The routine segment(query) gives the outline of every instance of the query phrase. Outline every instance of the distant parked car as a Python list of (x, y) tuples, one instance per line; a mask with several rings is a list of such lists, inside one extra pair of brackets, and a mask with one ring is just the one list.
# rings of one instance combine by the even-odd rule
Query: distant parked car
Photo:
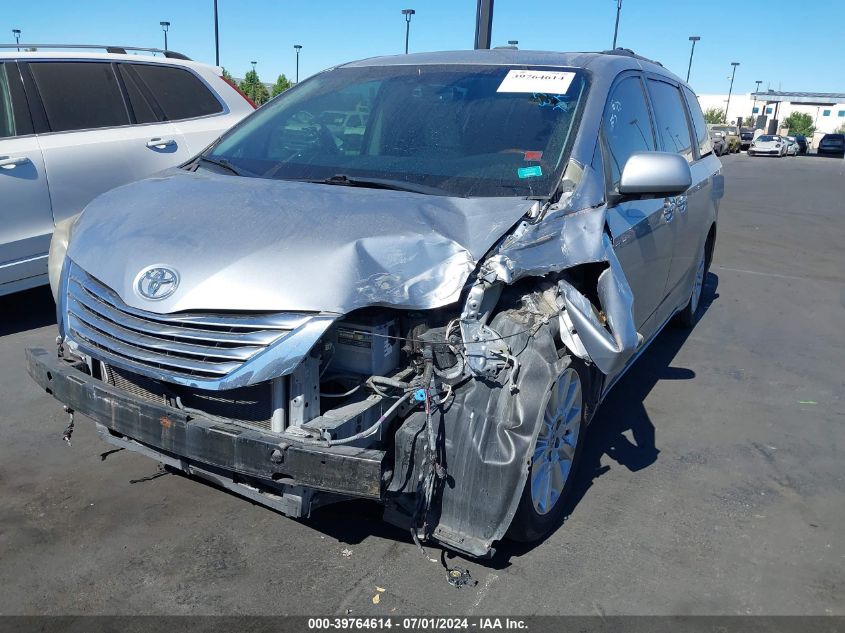
[(715, 132), (711, 130), (710, 133), (710, 137), (714, 152), (718, 156), (722, 156), (729, 152), (729, 146), (726, 138), (721, 132)]
[(796, 138), (792, 136), (785, 136), (786, 148), (786, 155), (796, 156), (798, 153), (798, 146)]
[(778, 135), (762, 135), (753, 141), (748, 151), (748, 156), (763, 155), (782, 157), (786, 154), (787, 144), (784, 138)]
[(127, 49), (112, 48), (107, 52), (42, 52), (46, 46), (37, 46), (40, 52), (19, 52), (5, 44), (0, 47), (0, 197), (2, 213), (0, 228), (0, 296), (48, 283), (48, 248), (55, 225), (81, 212), (88, 203), (101, 193), (182, 163), (196, 155), (224, 132), (254, 110), (254, 106), (221, 76), (222, 69), (193, 62), (179, 53), (160, 51), (164, 57), (127, 54)]
[(740, 146), (741, 150), (747, 150), (750, 146), (753, 140), (754, 133), (754, 129), (742, 127), (740, 131)]
[(818, 155), (826, 156), (845, 157), (845, 134), (826, 134), (819, 143), (817, 151)]
[(717, 125), (709, 125), (710, 130), (722, 134), (728, 143), (729, 152), (734, 153), (739, 153), (741, 146), (741, 141), (738, 128), (736, 126), (730, 125), (719, 124)]
[(795, 139), (798, 147), (798, 153), (801, 155), (806, 155), (809, 148), (809, 144), (805, 136), (801, 135), (796, 135)]

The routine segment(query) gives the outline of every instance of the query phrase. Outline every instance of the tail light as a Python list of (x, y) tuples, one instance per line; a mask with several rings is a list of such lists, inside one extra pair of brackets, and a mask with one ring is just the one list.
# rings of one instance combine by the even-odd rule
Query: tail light
[(222, 75), (219, 77), (234, 89), (255, 109), (257, 108), (256, 104), (241, 90), (235, 82)]

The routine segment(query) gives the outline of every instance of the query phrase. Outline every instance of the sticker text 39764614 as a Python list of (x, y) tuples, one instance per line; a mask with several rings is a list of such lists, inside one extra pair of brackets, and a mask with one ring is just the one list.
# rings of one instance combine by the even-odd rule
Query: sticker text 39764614
[(504, 93), (547, 93), (561, 95), (566, 94), (575, 76), (574, 72), (557, 71), (510, 70), (497, 88), (497, 92)]

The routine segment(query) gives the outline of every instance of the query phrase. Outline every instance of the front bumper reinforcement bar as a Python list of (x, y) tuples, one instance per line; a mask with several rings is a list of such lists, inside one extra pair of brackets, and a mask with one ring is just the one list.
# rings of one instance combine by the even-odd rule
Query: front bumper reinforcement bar
[(220, 420), (194, 416), (178, 409), (139, 398), (109, 385), (77, 369), (71, 361), (56, 357), (55, 351), (32, 348), (26, 350), (28, 372), (35, 381), (50, 394), (72, 410), (85, 415), (108, 428), (111, 433), (130, 438), (157, 451), (200, 464), (210, 465), (223, 470), (270, 482), (281, 482), (344, 495), (381, 500), (385, 452), (345, 446), (325, 447), (306, 445), (284, 437)]

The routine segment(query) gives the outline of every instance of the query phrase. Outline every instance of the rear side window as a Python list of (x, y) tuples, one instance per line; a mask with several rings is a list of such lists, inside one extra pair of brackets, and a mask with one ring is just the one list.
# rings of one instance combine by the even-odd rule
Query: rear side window
[(682, 155), (691, 163), (694, 159), (692, 147), (692, 141), (684, 106), (681, 100), (681, 95), (675, 86), (661, 81), (649, 80), (648, 82), (654, 108), (657, 130), (662, 143), (662, 150), (669, 152), (674, 152)]
[(636, 77), (629, 77), (620, 81), (613, 89), (605, 107), (602, 126), (608, 150), (609, 156), (612, 190), (618, 186), (625, 163), (634, 152), (655, 151), (655, 140), (648, 108), (640, 79)]
[(149, 100), (139, 85), (140, 80), (132, 73), (128, 69), (128, 65), (120, 63), (119, 68), (123, 79), (130, 105), (134, 114), (136, 123), (145, 123), (158, 122), (159, 118), (155, 113)]
[(216, 114), (224, 109), (212, 92), (191, 72), (180, 68), (142, 64), (133, 64), (132, 66), (160, 106), (167, 120), (178, 120)]
[(116, 77), (110, 64), (98, 62), (30, 62), (29, 66), (43, 101), (50, 128), (53, 132), (67, 131), (128, 125), (130, 121)]
[[(700, 155), (703, 156), (712, 152), (712, 143), (700, 105), (696, 96), (692, 91), (684, 87), (683, 92), (687, 102), (698, 143)], [(747, 133), (743, 133), (741, 138), (745, 139)], [(748, 138), (752, 137), (749, 132)]]

